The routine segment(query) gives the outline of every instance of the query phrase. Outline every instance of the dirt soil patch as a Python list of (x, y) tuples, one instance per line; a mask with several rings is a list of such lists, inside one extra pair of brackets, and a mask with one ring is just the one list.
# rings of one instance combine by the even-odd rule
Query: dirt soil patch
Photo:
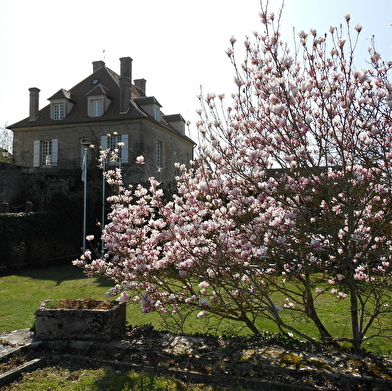
[(90, 298), (84, 299), (72, 299), (68, 298), (66, 299), (62, 299), (50, 301), (48, 304), (53, 309), (108, 309), (113, 308), (114, 304), (112, 301), (106, 300), (95, 300)]

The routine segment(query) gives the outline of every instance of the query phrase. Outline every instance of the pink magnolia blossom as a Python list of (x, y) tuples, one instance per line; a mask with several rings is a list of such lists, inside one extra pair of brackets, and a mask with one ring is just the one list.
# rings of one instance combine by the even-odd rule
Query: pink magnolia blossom
[(144, 158), (144, 156), (139, 156), (136, 158), (136, 162), (141, 165), (143, 165), (145, 163)]
[[(392, 211), (392, 121), (390, 113), (392, 91), (388, 76), (388, 65), (382, 63), (380, 54), (370, 49), (370, 69), (356, 70), (351, 60), (355, 46), (350, 36), (331, 26), (329, 35), (318, 37), (315, 30), (299, 32), (300, 46), (295, 56), (291, 56), (286, 46), (280, 42), (279, 19), (263, 9), (261, 19), (264, 29), (245, 42), (246, 60), (240, 67), (234, 54), (235, 38), (230, 39), (231, 46), (227, 53), (234, 69), (234, 91), (226, 108), (224, 94), (200, 94), (197, 126), (200, 138), (195, 161), (177, 164), (176, 190), (170, 195), (165, 192), (165, 186), (150, 178), (148, 183), (130, 188), (124, 183), (121, 170), (109, 168), (104, 175), (113, 189), (108, 199), (111, 209), (101, 235), (106, 249), (102, 259), (86, 252), (74, 264), (84, 267), (89, 276), (104, 275), (112, 279), (115, 285), (107, 295), (139, 304), (144, 313), (155, 311), (163, 316), (192, 312), (201, 318), (209, 313), (243, 322), (256, 333), (256, 320), (260, 315), (307, 340), (314, 341), (279, 313), (284, 307), (312, 322), (322, 341), (338, 341), (339, 336), (324, 328), (325, 316), (317, 310), (325, 287), (331, 284), (330, 292), (339, 299), (349, 298), (352, 337), (350, 341), (359, 349), (365, 331), (377, 327), (378, 317), (390, 318), (392, 310), (379, 298), (391, 288)], [(273, 304), (277, 296), (287, 298), (283, 307)], [(350, 16), (346, 15), (346, 28), (350, 29)], [(140, 155), (135, 161), (142, 165), (145, 159)], [(363, 27), (356, 25), (354, 29), (358, 34)]]

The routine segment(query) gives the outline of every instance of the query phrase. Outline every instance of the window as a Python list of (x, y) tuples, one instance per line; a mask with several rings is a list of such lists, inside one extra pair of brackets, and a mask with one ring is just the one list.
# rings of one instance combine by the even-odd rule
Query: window
[(56, 120), (62, 120), (64, 117), (64, 104), (62, 103), (55, 103), (57, 104), (53, 104), (53, 119)]
[(109, 144), (108, 146), (110, 149), (111, 150), (119, 149), (119, 143), (123, 142), (122, 141), (122, 136), (120, 135), (113, 135), (109, 137)]
[(52, 166), (56, 166), (58, 161), (58, 139), (53, 139), (51, 140), (34, 140), (34, 149), (33, 166), (36, 167), (45, 166), (49, 167)]
[(100, 84), (96, 84), (85, 96), (87, 97), (87, 115), (90, 117), (101, 117), (105, 113), (108, 108), (110, 104), (112, 99), (109, 95), (109, 90), (105, 87)]
[(90, 117), (100, 117), (102, 114), (102, 100), (100, 99), (91, 99), (90, 104)]
[(121, 162), (122, 149), (123, 149), (121, 144), (119, 143), (122, 143), (122, 136), (120, 135), (110, 135), (112, 136), (108, 137), (108, 148), (117, 155), (118, 159), (116, 160)]
[(154, 110), (153, 108), (154, 115), (154, 119), (159, 122), (160, 122), (160, 110), (159, 106), (154, 105)]
[(41, 146), (41, 161), (42, 161), (44, 165), (51, 165), (52, 159), (52, 142), (51, 140), (49, 141), (42, 141)]
[(99, 81), (99, 79), (93, 79), (91, 84), (93, 85), (97, 85)]
[(59, 120), (63, 120), (68, 114), (72, 108), (73, 106), (73, 102), (68, 99), (64, 98), (55, 99), (51, 98), (50, 101), (50, 118), (57, 121)]
[(160, 108), (162, 107), (159, 102), (154, 98), (156, 97), (138, 97), (140, 98), (135, 98), (135, 103), (144, 111), (156, 121), (159, 122), (161, 121), (161, 115)]
[(158, 168), (161, 168), (162, 166), (162, 141), (158, 140), (156, 142), (156, 164)]
[(50, 118), (53, 120), (62, 120), (69, 114), (73, 107), (74, 103), (71, 98), (72, 92), (61, 89), (50, 98), (49, 97), (50, 105)]
[[(101, 136), (101, 146), (103, 151), (109, 149), (113, 151), (118, 148), (119, 163), (128, 163), (128, 145), (129, 147), (128, 139), (128, 135), (124, 134), (121, 135), (116, 134), (108, 136), (109, 135)], [(118, 146), (120, 142), (122, 145)]]

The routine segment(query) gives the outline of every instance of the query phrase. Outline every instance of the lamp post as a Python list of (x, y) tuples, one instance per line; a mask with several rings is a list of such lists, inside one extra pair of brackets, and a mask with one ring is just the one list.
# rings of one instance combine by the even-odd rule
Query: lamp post
[(84, 201), (83, 220), (83, 253), (85, 253), (86, 249), (86, 239), (87, 219), (87, 147), (84, 148), (84, 153), (82, 165), (82, 180), (84, 183)]
[[(102, 229), (104, 228), (105, 222), (105, 212), (106, 192), (106, 181), (105, 177), (106, 163), (106, 158), (105, 158), (102, 163), (102, 169), (103, 167), (102, 175), (102, 207), (102, 220), (101, 225), (102, 223)], [(104, 250), (105, 244), (101, 237), (101, 257), (102, 261), (104, 257)]]

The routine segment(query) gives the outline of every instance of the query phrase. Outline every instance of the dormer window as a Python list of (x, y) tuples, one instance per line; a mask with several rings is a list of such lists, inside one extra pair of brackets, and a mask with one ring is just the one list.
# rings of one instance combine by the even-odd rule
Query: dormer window
[(89, 103), (90, 103), (90, 111), (89, 116), (92, 117), (100, 117), (102, 114), (102, 99), (91, 99)]
[(181, 114), (174, 114), (170, 115), (164, 115), (163, 118), (169, 125), (182, 134), (185, 135), (185, 121)]
[(153, 106), (154, 119), (158, 122), (160, 122), (160, 107), (156, 105)]
[(53, 119), (56, 120), (62, 120), (64, 117), (64, 103), (54, 103), (53, 106)]
[(139, 97), (141, 98), (136, 98), (135, 101), (140, 107), (143, 110), (156, 121), (161, 123), (161, 111), (160, 113), (161, 106), (157, 100), (153, 97)]
[(86, 94), (88, 106), (87, 111), (87, 115), (94, 118), (100, 117), (105, 113), (109, 106), (111, 101), (111, 97), (109, 95), (109, 89), (108, 89), (100, 84), (97, 84), (93, 89)]
[(71, 92), (61, 89), (49, 99), (50, 103), (50, 116), (52, 120), (62, 120), (68, 115), (72, 108), (74, 103), (71, 99)]

